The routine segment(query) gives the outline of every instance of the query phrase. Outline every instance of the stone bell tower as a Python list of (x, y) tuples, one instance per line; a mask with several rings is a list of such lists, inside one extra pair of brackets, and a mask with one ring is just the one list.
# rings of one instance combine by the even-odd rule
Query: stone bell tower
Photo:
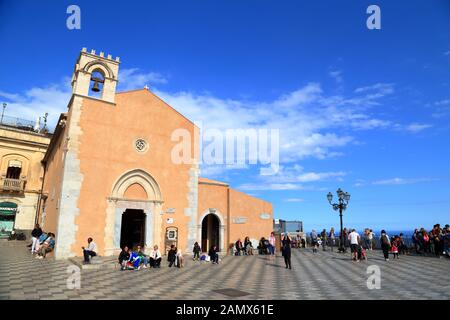
[(84, 126), (81, 116), (83, 112), (90, 112), (89, 108), (83, 109), (83, 106), (87, 99), (95, 99), (104, 103), (115, 104), (115, 94), (118, 81), (119, 58), (112, 59), (111, 55), (105, 56), (102, 51), (98, 56), (93, 49), (90, 53), (84, 47), (76, 62), (71, 82), (72, 86), (72, 97), (68, 105), (67, 120), (64, 127), (64, 135), (62, 139), (64, 146), (63, 164), (59, 176), (64, 177), (61, 181), (61, 190), (58, 196), (57, 217), (57, 226), (55, 254), (55, 258), (67, 258), (75, 255), (78, 248), (74, 248), (78, 227), (76, 218), (80, 214), (78, 203), (84, 178), (81, 167), (80, 149)]
[[(72, 93), (77, 95), (93, 97), (107, 102), (114, 103), (115, 101), (115, 95), (118, 78), (118, 73), (120, 60), (117, 56), (114, 60), (109, 53), (106, 58), (102, 51), (98, 56), (93, 49), (89, 54), (85, 48), (83, 48), (76, 63), (71, 81), (73, 90)], [(93, 93), (97, 93), (96, 97)]]

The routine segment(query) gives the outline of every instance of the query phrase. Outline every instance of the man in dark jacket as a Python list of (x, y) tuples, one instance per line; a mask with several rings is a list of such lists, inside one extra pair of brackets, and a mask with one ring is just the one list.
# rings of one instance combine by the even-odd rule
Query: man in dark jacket
[(292, 269), (291, 266), (291, 241), (290, 237), (286, 234), (282, 236), (282, 254), (284, 258), (285, 262), (286, 268)]
[(171, 248), (168, 253), (168, 257), (169, 267), (173, 267), (171, 266), (175, 263), (176, 259), (176, 253), (177, 253), (174, 245), (171, 245)]
[(124, 247), (119, 255), (118, 261), (119, 259), (119, 263), (121, 266), (121, 270), (126, 270), (127, 266), (127, 263), (130, 257), (130, 255), (129, 250), (127, 246), (124, 246)]

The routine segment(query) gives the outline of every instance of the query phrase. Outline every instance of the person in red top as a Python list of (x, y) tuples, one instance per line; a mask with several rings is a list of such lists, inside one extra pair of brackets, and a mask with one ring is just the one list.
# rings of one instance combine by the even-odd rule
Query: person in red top
[(399, 245), (399, 238), (396, 236), (392, 242), (391, 245), (391, 251), (393, 254), (393, 259), (395, 259), (395, 258), (399, 259), (399, 253), (398, 249)]

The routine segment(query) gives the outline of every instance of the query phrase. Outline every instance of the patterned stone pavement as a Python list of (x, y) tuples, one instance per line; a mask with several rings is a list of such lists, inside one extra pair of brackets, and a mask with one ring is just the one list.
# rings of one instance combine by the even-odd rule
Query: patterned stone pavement
[[(123, 271), (111, 268), (81, 271), (81, 289), (67, 289), (68, 267), (72, 265), (69, 261), (56, 261), (52, 258), (41, 260), (33, 258), (25, 246), (24, 242), (0, 242), (0, 300), (9, 299), (184, 299), (302, 299), (450, 299), (450, 260), (445, 258), (410, 256), (401, 256), (399, 260), (385, 262), (380, 251), (368, 252), (368, 261), (358, 263), (350, 261), (350, 255), (327, 252), (312, 253), (311, 249), (294, 249), (292, 258), (293, 270), (286, 270), (281, 256), (269, 261), (266, 256), (225, 257), (219, 266), (204, 262), (188, 261), (183, 269), (167, 268), (165, 261), (161, 269), (146, 269), (139, 271)], [(369, 265), (379, 265), (381, 272), (381, 289), (368, 289), (366, 283), (369, 276), (366, 272)], [(225, 295), (215, 291), (222, 289), (236, 289), (242, 291), (248, 295), (236, 297)]]

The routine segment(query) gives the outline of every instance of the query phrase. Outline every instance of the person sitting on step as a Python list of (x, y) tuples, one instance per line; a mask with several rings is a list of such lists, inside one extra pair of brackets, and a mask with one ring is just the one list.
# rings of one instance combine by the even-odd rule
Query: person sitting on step
[(177, 251), (176, 250), (175, 245), (172, 244), (170, 249), (168, 253), (168, 257), (169, 267), (172, 267), (176, 262), (176, 255)]
[(137, 251), (131, 251), (129, 261), (129, 263), (133, 266), (134, 270), (138, 271), (139, 270), (141, 269), (141, 261), (140, 256), (139, 256)]
[(90, 258), (96, 256), (97, 256), (97, 246), (91, 237), (89, 237), (87, 241), (88, 243), (88, 248), (82, 247), (84, 259), (84, 264), (89, 264), (90, 262)]
[(48, 233), (46, 240), (39, 246), (38, 254), (37, 258), (42, 259), (46, 258), (46, 254), (52, 251), (53, 251), (55, 244), (55, 235), (52, 233)]
[(154, 268), (160, 268), (162, 257), (157, 245), (156, 244), (153, 248), (153, 250), (150, 255), (150, 266)]
[(118, 260), (119, 260), (119, 264), (121, 265), (121, 270), (126, 270), (127, 268), (127, 264), (130, 258), (130, 255), (129, 250), (127, 246), (124, 246), (121, 252), (120, 252)]

